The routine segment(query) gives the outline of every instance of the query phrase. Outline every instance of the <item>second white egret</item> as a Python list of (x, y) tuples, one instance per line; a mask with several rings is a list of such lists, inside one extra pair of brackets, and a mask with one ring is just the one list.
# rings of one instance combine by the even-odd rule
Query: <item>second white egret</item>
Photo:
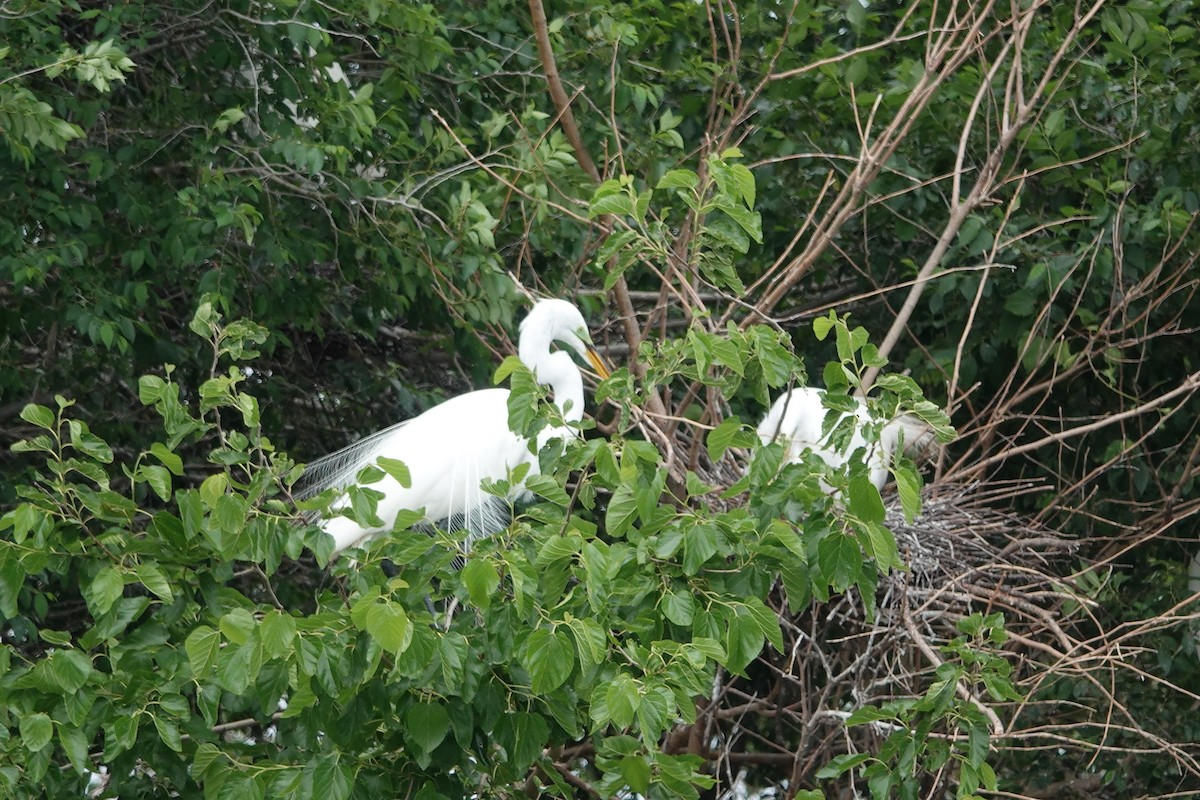
[(785, 443), (787, 461), (799, 461), (806, 450), (810, 450), (833, 469), (844, 467), (855, 451), (864, 448), (871, 483), (879, 490), (883, 489), (893, 459), (903, 440), (903, 453), (914, 457), (933, 445), (934, 430), (915, 416), (903, 415), (887, 421), (879, 431), (878, 441), (868, 441), (863, 430), (873, 422), (865, 401), (859, 400), (856, 407), (853, 432), (844, 447), (834, 446), (831, 433), (823, 433), (823, 424), (827, 414), (834, 413), (823, 404), (825, 390), (812, 387), (799, 387), (784, 393), (774, 403), (758, 428), (759, 439), (766, 445), (778, 438)]

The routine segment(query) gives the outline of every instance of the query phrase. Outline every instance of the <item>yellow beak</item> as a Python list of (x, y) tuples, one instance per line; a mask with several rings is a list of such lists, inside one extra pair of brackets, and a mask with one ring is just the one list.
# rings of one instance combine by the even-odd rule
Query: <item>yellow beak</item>
[(605, 364), (600, 356), (596, 351), (589, 347), (585, 354), (588, 361), (597, 374), (603, 379), (607, 379), (612, 373)]

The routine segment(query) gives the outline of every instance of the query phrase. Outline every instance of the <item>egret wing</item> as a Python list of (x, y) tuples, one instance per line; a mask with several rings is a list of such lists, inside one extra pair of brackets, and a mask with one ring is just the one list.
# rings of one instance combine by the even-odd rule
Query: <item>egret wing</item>
[(330, 488), (344, 489), (355, 483), (359, 472), (384, 453), (386, 443), (395, 433), (410, 422), (406, 420), (370, 434), (339, 450), (321, 457), (307, 464), (294, 496), (298, 499), (309, 499)]

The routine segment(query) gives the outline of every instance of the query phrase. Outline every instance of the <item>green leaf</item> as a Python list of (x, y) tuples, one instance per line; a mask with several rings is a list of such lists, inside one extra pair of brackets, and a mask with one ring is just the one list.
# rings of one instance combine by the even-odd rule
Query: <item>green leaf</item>
[(855, 582), (862, 568), (862, 554), (857, 540), (850, 536), (838, 533), (832, 533), (820, 541), (817, 546), (818, 565), (819, 571), (824, 580), (839, 591), (843, 591)]
[(225, 495), (228, 485), (228, 477), (223, 473), (215, 473), (204, 480), (201, 485), (199, 490), (201, 498), (207, 507), (211, 509), (215, 507), (219, 499)]
[(607, 635), (597, 622), (593, 620), (576, 618), (568, 616), (567, 624), (575, 639), (581, 664), (593, 666), (603, 663), (607, 653)]
[(741, 199), (751, 208), (755, 206), (756, 195), (755, 180), (751, 171), (745, 166), (741, 164), (733, 164), (729, 166), (729, 173)]
[(153, 456), (165, 467), (173, 474), (177, 476), (183, 476), (183, 462), (181, 457), (170, 450), (162, 443), (156, 442), (151, 447), (149, 452)]
[(845, 721), (846, 726), (850, 727), (880, 721), (893, 721), (898, 719), (895, 714), (874, 706), (865, 706), (853, 712)]
[(123, 576), (113, 567), (103, 567), (92, 581), (83, 587), (83, 595), (93, 616), (97, 617), (107, 613), (118, 599), (122, 596), (125, 584)]
[(640, 686), (637, 681), (627, 674), (620, 674), (610, 682), (605, 693), (605, 700), (610, 720), (620, 729), (627, 729), (632, 723), (641, 702)]
[(637, 499), (632, 487), (625, 483), (621, 483), (617, 488), (609, 502), (606, 512), (605, 521), (606, 530), (611, 536), (619, 537), (625, 534), (631, 526), (636, 517), (638, 510)]
[(601, 197), (593, 200), (589, 209), (589, 218), (593, 219), (600, 216), (607, 215), (625, 216), (633, 214), (634, 206), (634, 201), (629, 195), (622, 192)]
[(850, 512), (863, 521), (869, 523), (882, 523), (886, 514), (879, 491), (864, 473), (859, 472), (851, 475), (848, 484), (848, 505)]
[(20, 734), (25, 747), (32, 752), (38, 752), (49, 743), (53, 735), (53, 724), (49, 716), (43, 713), (26, 714), (20, 718), (19, 725)]
[(490, 608), (491, 601), (500, 584), (500, 577), (494, 565), (486, 559), (478, 558), (469, 561), (463, 569), (462, 574), (463, 584), (467, 587), (471, 602), (478, 608), (484, 610)]
[(134, 571), (136, 576), (149, 591), (168, 604), (173, 602), (174, 596), (167, 578), (160, 568), (156, 564), (149, 562), (143, 562), (136, 567)]
[(69, 420), (68, 425), (72, 446), (81, 452), (102, 463), (111, 463), (113, 459), (113, 452), (106, 442), (91, 433), (83, 422), (76, 420)]
[(510, 754), (513, 767), (522, 774), (527, 771), (529, 767), (542, 753), (546, 746), (549, 735), (549, 727), (545, 719), (538, 715), (521, 712), (513, 714), (514, 732), (514, 743)]
[(743, 609), (739, 609), (739, 613), (730, 614), (727, 619), (726, 644), (727, 655), (725, 665), (730, 671), (741, 675), (745, 675), (745, 669), (761, 651), (765, 641), (765, 637), (757, 621)]
[(338, 763), (336, 756), (330, 755), (323, 755), (306, 765), (304, 772), (311, 774), (312, 797), (322, 800), (346, 800), (350, 797), (353, 786), (352, 775), (348, 768)]
[(782, 632), (778, 615), (760, 599), (756, 597), (748, 597), (745, 602), (744, 607), (759, 629), (777, 652), (782, 652), (784, 647)]
[(71, 727), (66, 727), (59, 725), (59, 741), (77, 775), (82, 775), (90, 771), (93, 765), (88, 753), (89, 744), (82, 729)]
[(292, 646), (297, 632), (296, 621), (291, 615), (273, 609), (266, 612), (259, 626), (259, 635), (265, 651), (268, 655), (278, 658), (286, 658), (292, 651)]
[(34, 666), (31, 673), (34, 684), (43, 691), (54, 694), (69, 695), (78, 692), (87, 682), (93, 671), (91, 660), (83, 653), (77, 650), (60, 650), (52, 653)]
[(894, 467), (894, 474), (897, 490), (906, 521), (911, 524), (920, 511), (921, 500), (920, 495), (922, 482), (919, 474), (908, 461), (902, 460)]
[[(640, 237), (640, 233), (635, 229), (626, 229), (614, 233), (598, 248), (595, 259), (597, 264), (605, 265), (615, 256)], [(631, 251), (631, 255), (635, 255), (642, 248), (639, 242), (639, 246)]]
[(138, 470), (137, 477), (146, 482), (160, 499), (164, 501), (170, 500), (172, 494), (170, 473), (165, 467), (153, 465), (143, 465)]
[(152, 719), (161, 740), (171, 749), (176, 752), (183, 752), (181, 735), (177, 725), (170, 720), (165, 718), (160, 715), (153, 715)]
[(620, 762), (619, 770), (622, 777), (632, 791), (640, 795), (645, 795), (649, 793), (651, 773), (651, 767), (647, 756), (639, 754), (623, 758)]
[(574, 667), (574, 650), (569, 640), (555, 630), (540, 628), (531, 633), (527, 639), (521, 653), (521, 663), (530, 674), (532, 691), (536, 694), (546, 694), (560, 687), (570, 675)]
[(389, 601), (379, 601), (371, 604), (366, 616), (366, 630), (379, 644), (383, 649), (395, 655), (402, 654), (412, 641), (413, 633), (413, 625), (402, 607)]
[(431, 752), (442, 742), (449, 730), (449, 716), (444, 706), (439, 703), (415, 703), (409, 707), (405, 717), (407, 739), (426, 752)]
[(254, 632), (258, 624), (254, 616), (249, 610), (242, 608), (234, 608), (220, 618), (219, 627), (222, 634), (228, 641), (240, 645), (245, 643)]
[(900, 556), (897, 544), (894, 535), (882, 523), (867, 523), (866, 528), (867, 537), (866, 541), (869, 545), (869, 552), (871, 556), (875, 560), (877, 569), (882, 573), (886, 573), (892, 569), (903, 569), (905, 565)]
[(217, 631), (207, 626), (200, 625), (185, 639), (185, 648), (195, 679), (202, 679), (208, 676), (220, 653), (221, 637)]
[(695, 600), (690, 592), (669, 592), (663, 599), (662, 608), (664, 616), (673, 623), (682, 626), (690, 626), (695, 613)]
[(702, 523), (685, 532), (683, 541), (684, 557), (683, 565), (685, 574), (690, 575), (695, 575), (709, 558), (717, 553), (719, 546), (719, 531), (714, 524)]
[(379, 468), (394, 479), (404, 488), (411, 488), (412, 485), (411, 474), (407, 466), (400, 460), (390, 458), (383, 456), (379, 456), (375, 462)]
[(816, 777), (820, 779), (828, 779), (835, 778), (860, 765), (869, 761), (873, 758), (870, 754), (843, 754), (835, 757), (824, 767), (817, 771)]
[(525, 488), (548, 501), (562, 507), (569, 505), (570, 497), (558, 480), (548, 474), (537, 474), (528, 477), (525, 482)]
[(660, 179), (656, 185), (656, 189), (680, 189), (693, 190), (698, 186), (699, 180), (697, 174), (689, 170), (676, 169), (666, 172)]
[(56, 429), (56, 418), (54, 412), (47, 407), (31, 403), (23, 407), (20, 413), (20, 418), (25, 421), (40, 428), (52, 431)]
[(722, 458), (741, 428), (741, 422), (738, 417), (734, 416), (726, 419), (707, 434), (706, 443), (708, 454), (711, 459), (716, 461)]
[(831, 310), (826, 317), (818, 317), (813, 320), (813, 329), (815, 337), (818, 341), (824, 341), (827, 337), (830, 331), (837, 325), (838, 321), (835, 313)]

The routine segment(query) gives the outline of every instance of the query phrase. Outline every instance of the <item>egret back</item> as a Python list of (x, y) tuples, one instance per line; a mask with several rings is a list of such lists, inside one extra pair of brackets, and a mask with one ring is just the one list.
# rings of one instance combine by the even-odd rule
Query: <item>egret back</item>
[(854, 414), (856, 418), (851, 436), (844, 446), (835, 446), (832, 434), (823, 434), (823, 423), (830, 410), (823, 405), (824, 390), (812, 387), (799, 387), (778, 397), (757, 430), (761, 441), (766, 445), (778, 436), (784, 438), (787, 447), (786, 458), (790, 461), (798, 461), (806, 450), (811, 450), (833, 469), (844, 467), (854, 451), (865, 448), (870, 481), (881, 491), (886, 483), (889, 465), (903, 435), (904, 452), (910, 456), (922, 452), (932, 444), (933, 430), (912, 415), (904, 415), (889, 421), (881, 429), (878, 441), (869, 442), (862, 431), (873, 422), (866, 404), (860, 400)]
[[(536, 461), (525, 440), (508, 429), (507, 389), (485, 389), (454, 397), (414, 418), (370, 437), (369, 444), (359, 443), (324, 458), (309, 468), (326, 475), (318, 490), (352, 485), (360, 469), (383, 457), (399, 460), (408, 468), (412, 484), (406, 488), (388, 474), (368, 487), (383, 494), (376, 511), (384, 526), (364, 527), (341, 515), (322, 520), (320, 526), (335, 539), (335, 553), (391, 529), (400, 510), (423, 510), (426, 522), (450, 530), (465, 530), (469, 540), (503, 529), (508, 523), (510, 503), (521, 500), (528, 494), (522, 485), (515, 487), (508, 498), (500, 498), (483, 491), (481, 482), (506, 479), (514, 467), (530, 461), (536, 471)], [(347, 501), (341, 500), (333, 508), (345, 507)]]

